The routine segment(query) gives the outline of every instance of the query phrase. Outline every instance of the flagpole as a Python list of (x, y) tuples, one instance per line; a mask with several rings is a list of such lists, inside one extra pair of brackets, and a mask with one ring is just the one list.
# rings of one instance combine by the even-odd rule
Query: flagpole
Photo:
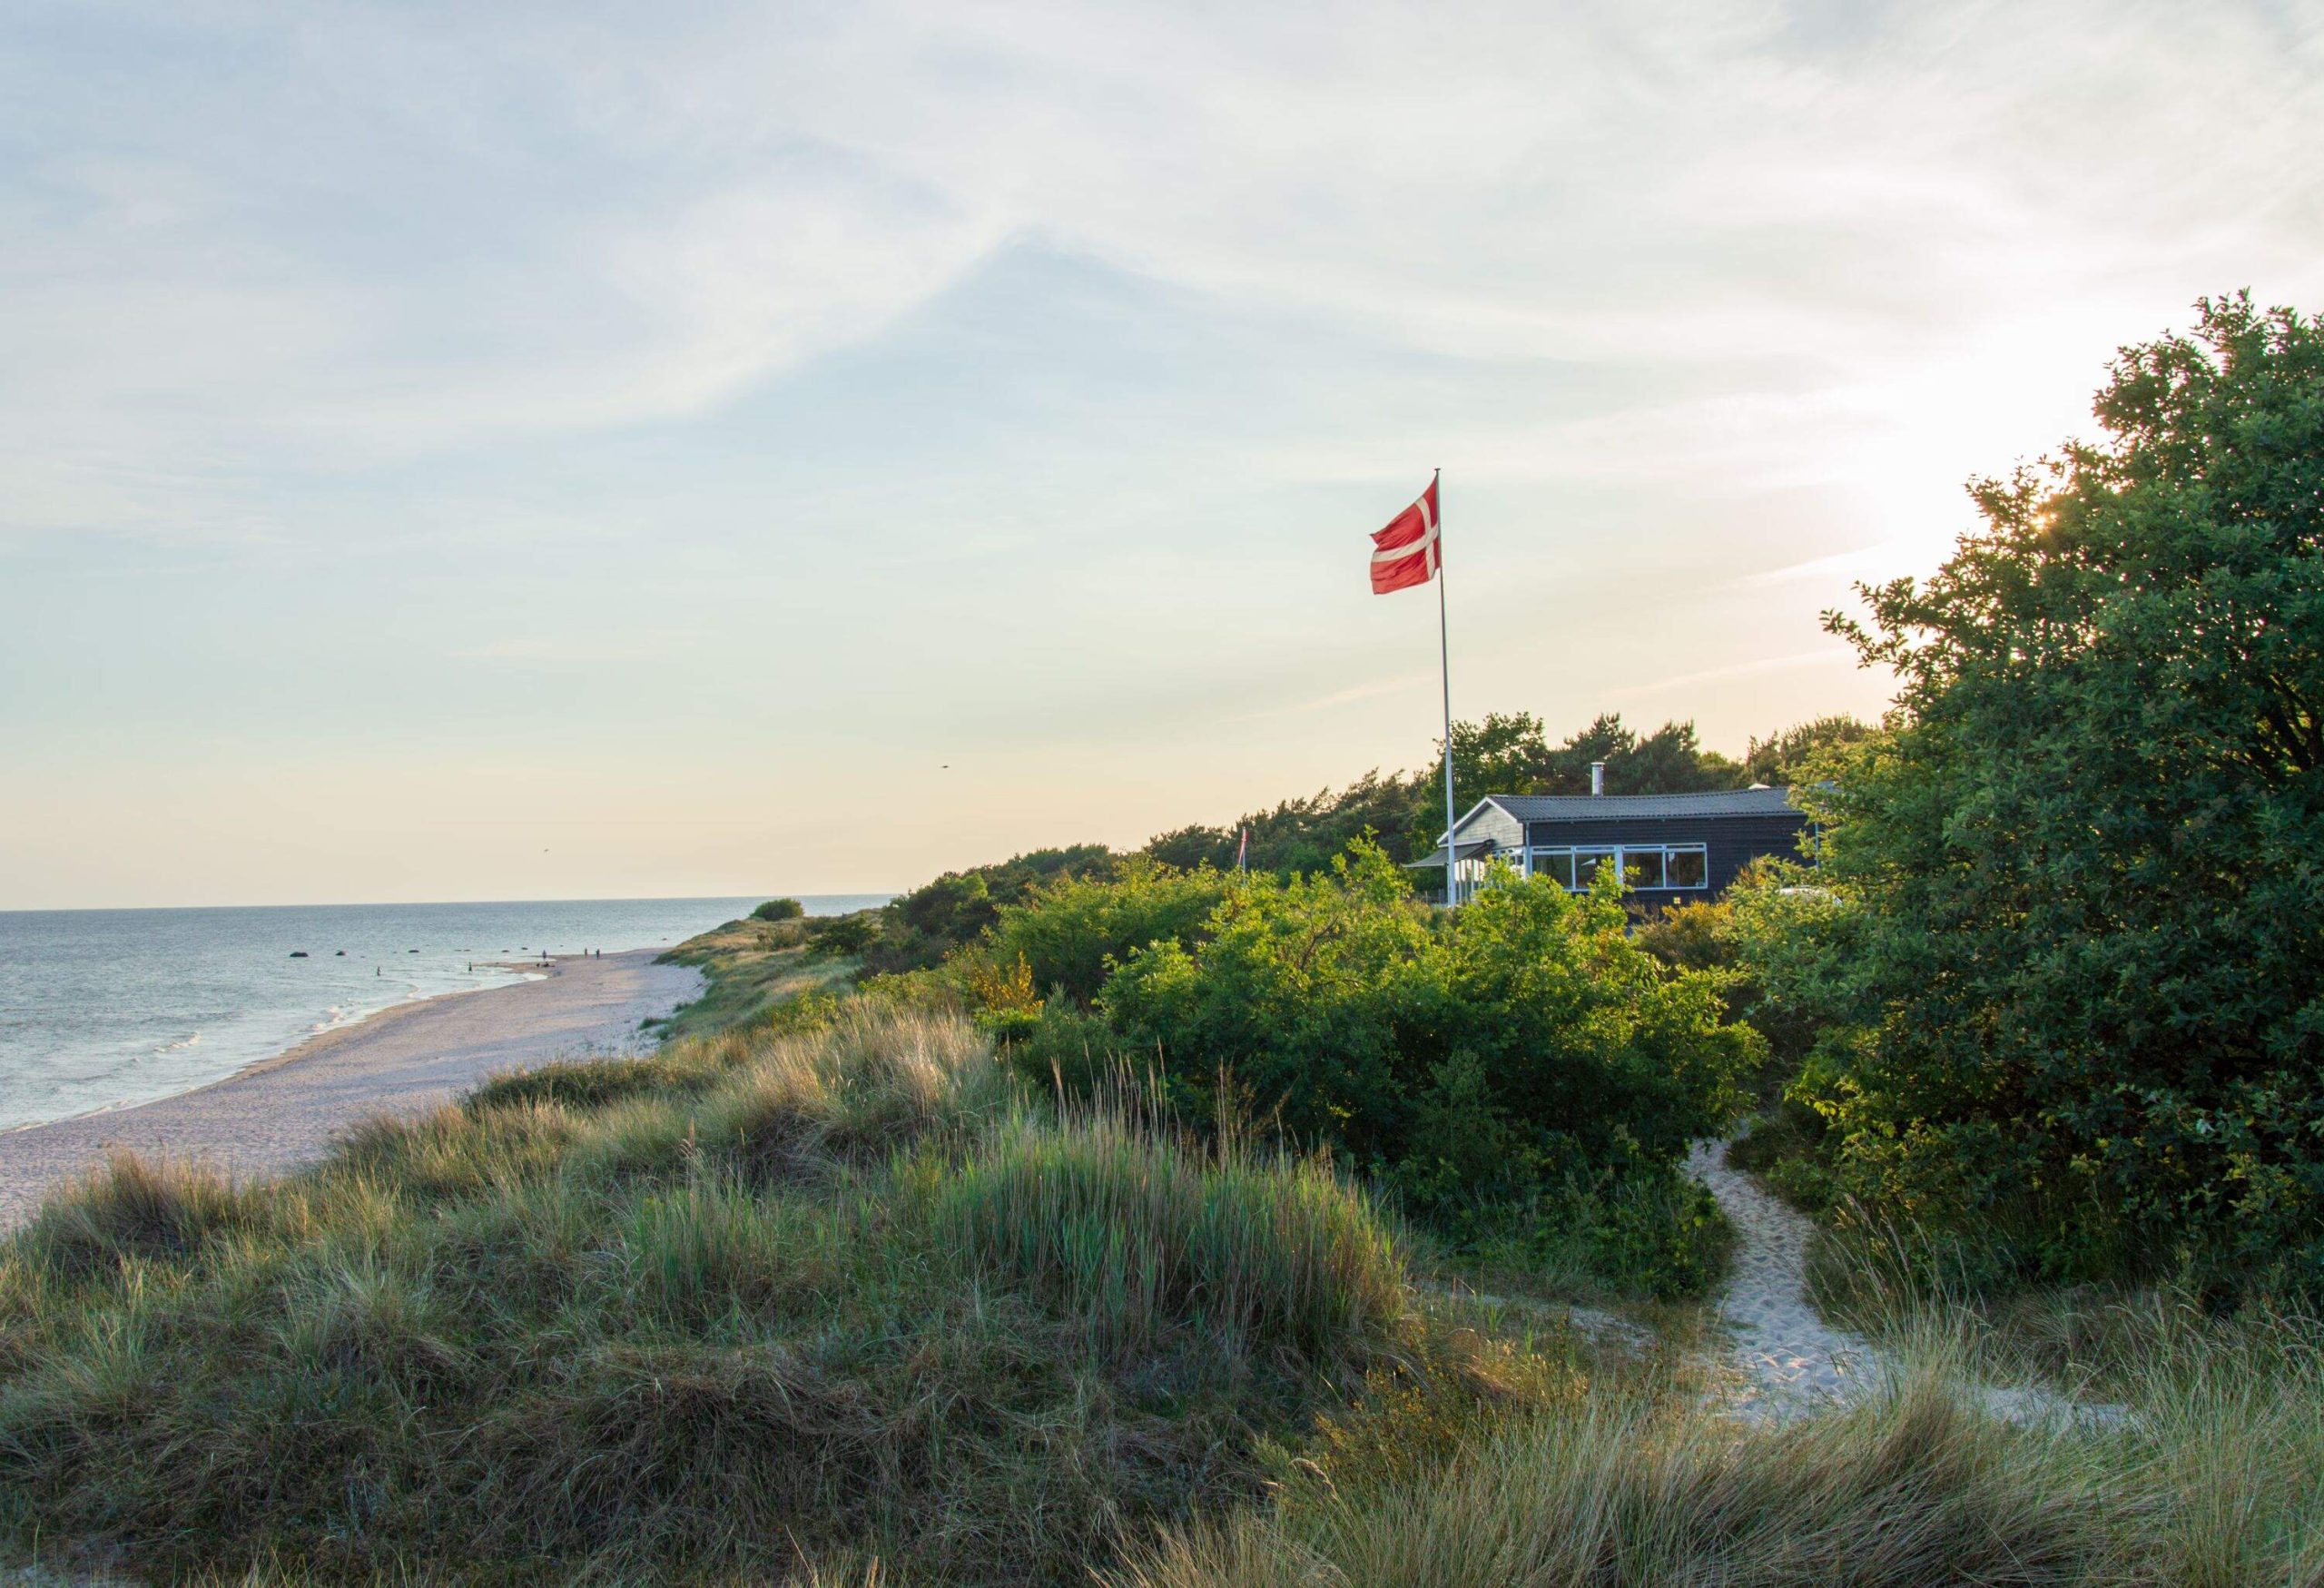
[(1433, 475), (1432, 490), (1436, 501), (1436, 570), (1440, 598), (1440, 653), (1444, 725), (1443, 755), (1446, 809), (1446, 899), (1449, 906), (1459, 903), (1459, 888), (1455, 824), (1457, 820), (1452, 760), (1452, 721), (1450, 705), (1449, 676), (1449, 620), (1446, 605), (1440, 467)]

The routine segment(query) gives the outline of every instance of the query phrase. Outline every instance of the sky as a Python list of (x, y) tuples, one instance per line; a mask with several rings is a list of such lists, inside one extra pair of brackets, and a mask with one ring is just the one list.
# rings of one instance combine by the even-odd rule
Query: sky
[(0, 909), (887, 890), (1046, 843), (1122, 843), (1432, 757), (1441, 725), (1434, 595), (1370, 596), (1367, 540), (1442, 467), (1453, 711), (1531, 710), (1561, 738), (1604, 710), (1642, 727), (1689, 719), (1719, 749), (1830, 711), (1877, 714), (1887, 693), (1818, 622), (1860, 580), (1930, 571), (1975, 520), (1962, 487), (2096, 431), (2088, 403), (2117, 347), (2185, 326), (2206, 292), (2324, 309), (2324, 4), (1131, 5), (312, 5), (14, 0), (0, 13)]

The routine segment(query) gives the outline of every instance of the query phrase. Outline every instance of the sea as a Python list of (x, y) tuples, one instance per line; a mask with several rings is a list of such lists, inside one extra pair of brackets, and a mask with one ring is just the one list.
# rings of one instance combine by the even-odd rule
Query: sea
[[(410, 1000), (515, 982), (537, 974), (507, 964), (549, 955), (668, 946), (744, 913), (768, 895), (732, 898), (19, 912), (0, 912), (0, 1130), (153, 1100), (207, 1084), (309, 1039)], [(839, 914), (886, 902), (887, 893), (803, 897), (809, 914)]]

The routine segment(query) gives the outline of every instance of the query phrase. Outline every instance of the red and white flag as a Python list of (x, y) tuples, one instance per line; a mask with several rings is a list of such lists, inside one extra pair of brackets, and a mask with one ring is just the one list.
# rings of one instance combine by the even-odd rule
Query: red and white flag
[(1370, 564), (1372, 590), (1378, 595), (1426, 584), (1441, 572), (1441, 527), (1438, 511), (1438, 483), (1434, 478), (1418, 499), (1372, 538), (1375, 547)]

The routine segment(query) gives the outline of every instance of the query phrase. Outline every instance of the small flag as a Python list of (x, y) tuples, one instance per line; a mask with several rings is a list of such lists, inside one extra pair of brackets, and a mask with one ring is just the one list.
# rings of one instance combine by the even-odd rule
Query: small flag
[(1434, 478), (1418, 499), (1372, 538), (1376, 547), (1371, 557), (1371, 582), (1374, 594), (1383, 594), (1426, 584), (1441, 571), (1441, 544), (1437, 482)]

